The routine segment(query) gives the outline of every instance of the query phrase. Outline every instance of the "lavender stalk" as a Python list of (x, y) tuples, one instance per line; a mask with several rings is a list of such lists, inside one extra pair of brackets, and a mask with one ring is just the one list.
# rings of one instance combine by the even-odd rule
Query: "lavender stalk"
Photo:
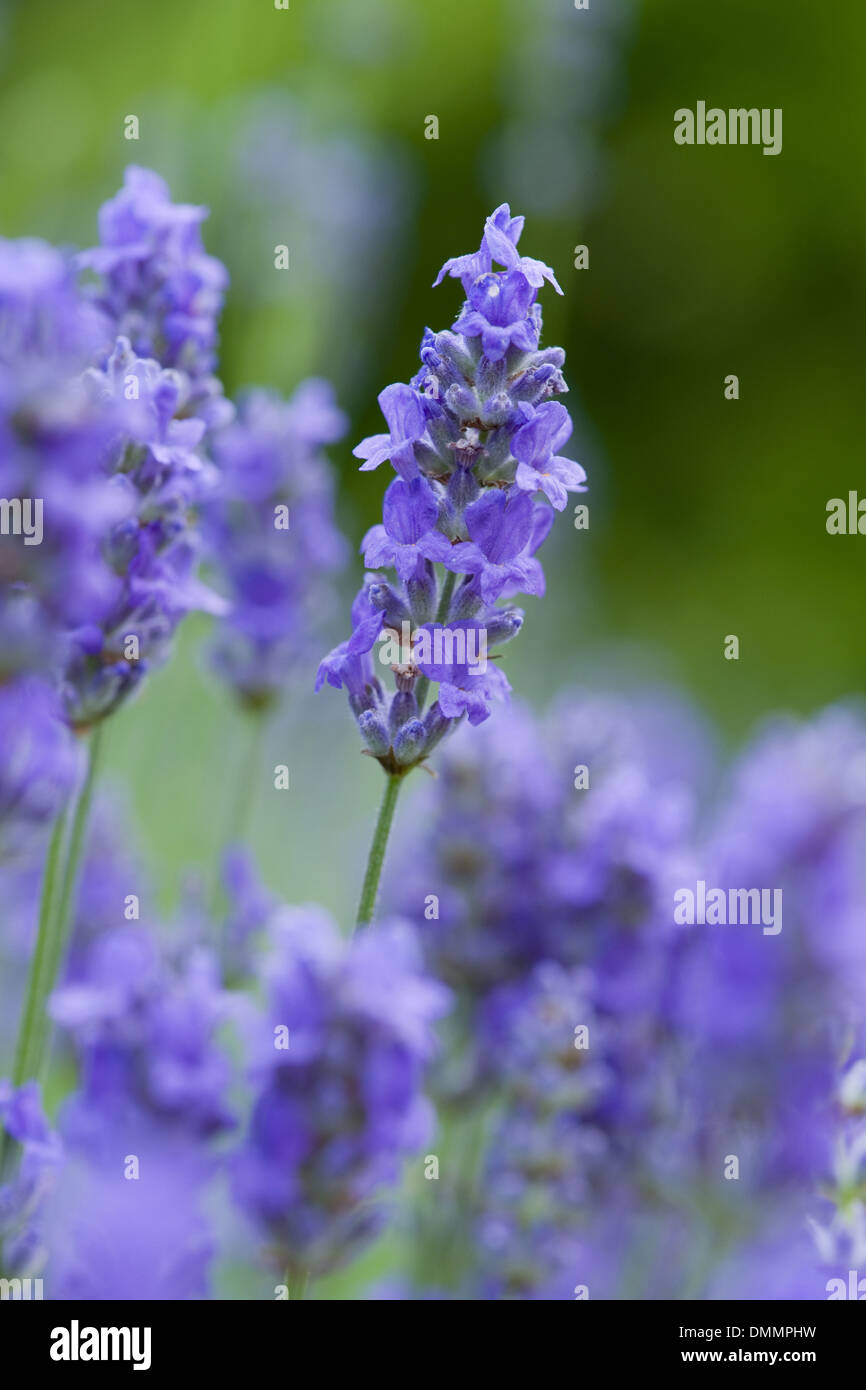
[[(487, 219), (479, 251), (447, 261), (435, 283), (447, 276), (460, 277), (467, 299), (450, 332), (424, 332), (420, 354), (423, 365), (410, 384), (392, 383), (378, 397), (389, 432), (367, 438), (353, 450), (367, 472), (389, 459), (397, 475), (385, 492), (382, 523), (369, 530), (360, 547), (370, 571), (394, 569), (396, 578), (369, 572), (352, 608), (352, 635), (322, 660), (316, 684), (345, 688), (368, 754), (377, 759), (389, 779), (371, 849), (359, 911), (361, 925), (371, 920), (399, 785), (465, 717), (475, 726), (489, 718), (493, 700), (507, 700), (511, 686), (488, 651), (513, 639), (522, 627), (524, 613), (507, 602), (519, 593), (543, 596), (546, 581), (536, 554), (551, 529), (554, 511), (564, 509), (569, 491), (583, 490), (585, 470), (558, 453), (573, 431), (567, 409), (549, 398), (568, 390), (561, 371), (565, 356), (561, 348), (540, 349), (541, 314), (536, 295), (546, 279), (560, 292), (551, 268), (516, 251), (524, 223), (503, 204)], [(387, 694), (371, 659), (377, 643), (379, 663), (391, 671), (396, 689)], [(437, 699), (425, 710), (429, 687), (438, 684)]]

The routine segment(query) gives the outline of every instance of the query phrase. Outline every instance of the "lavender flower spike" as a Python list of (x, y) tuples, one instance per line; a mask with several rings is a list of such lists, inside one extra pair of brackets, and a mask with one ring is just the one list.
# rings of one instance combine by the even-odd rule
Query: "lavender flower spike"
[[(583, 490), (585, 470), (559, 453), (573, 428), (567, 410), (549, 398), (565, 392), (562, 348), (540, 348), (541, 314), (536, 295), (546, 279), (560, 290), (549, 267), (516, 251), (524, 221), (503, 204), (487, 220), (479, 252), (447, 261), (436, 282), (448, 275), (461, 278), (468, 299), (450, 332), (425, 331), (420, 352), (422, 367), (410, 384), (391, 384), (378, 397), (389, 431), (365, 439), (353, 450), (367, 472), (390, 460), (397, 476), (385, 493), (382, 523), (369, 530), (361, 547), (371, 570), (353, 606), (353, 635), (323, 660), (317, 681), (346, 689), (367, 750), (391, 776), (401, 776), (428, 757), (435, 746), (466, 714), (474, 725), (489, 717), (492, 700), (508, 698), (509, 682), (488, 659), (488, 648), (509, 641), (521, 628), (524, 614), (510, 603), (515, 594), (544, 595), (544, 574), (536, 555), (569, 492)], [(438, 682), (438, 699), (425, 714), (427, 688)], [(390, 666), (396, 689), (387, 693), (381, 678)]]
[(253, 1067), (258, 1086), (248, 1136), (234, 1164), (234, 1196), (267, 1238), (280, 1270), (289, 1270), (290, 1280), (306, 1272), (317, 1275), (341, 1265), (380, 1230), (385, 1216), (381, 1192), (396, 1182), (403, 1160), (418, 1152), (430, 1135), (434, 1115), (421, 1090), (424, 1070), (434, 1048), (433, 1023), (447, 1008), (448, 991), (423, 973), (417, 941), (407, 924), (392, 921), (346, 944), (325, 912), (310, 906), (280, 913), (271, 924), (273, 951), (268, 965), (269, 1005), (255, 1035)]

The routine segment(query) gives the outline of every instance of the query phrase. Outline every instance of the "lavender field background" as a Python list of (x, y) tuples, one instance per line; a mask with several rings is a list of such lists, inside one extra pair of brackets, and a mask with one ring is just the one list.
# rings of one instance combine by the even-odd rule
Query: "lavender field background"
[[(573, 1299), (584, 1285), (592, 1298), (828, 1298), (831, 1281), (865, 1269), (866, 734), (861, 537), (828, 535), (826, 502), (861, 486), (864, 205), (853, 179), (866, 129), (860, 87), (866, 20), (853, 8), (825, 23), (808, 3), (696, 7), (683, 0), (619, 0), (578, 13), (569, 1), (294, 0), (288, 12), (234, 0), (137, 8), (0, 2), (0, 235), (78, 249), (99, 246), (98, 212), (134, 164), (166, 180), (173, 203), (207, 206), (202, 244), (226, 269), (213, 370), (241, 413), (231, 426), (205, 386), (177, 414), (211, 414), (208, 458), (237, 485), (229, 506), (184, 492), (204, 545), (201, 579), (224, 595), (246, 559), (233, 506), (271, 505), (246, 452), (249, 431), (291, 440), (292, 500), (310, 548), (277, 621), (272, 708), (255, 744), (232, 677), (232, 621), (191, 610), (161, 661), (105, 721), (103, 759), (44, 1094), (52, 1135), (24, 1114), (35, 1179), (13, 1193), (3, 1258), (46, 1281), (46, 1297), (270, 1298), (292, 1260), (315, 1298)], [(379, 522), (392, 464), (362, 474), (352, 448), (383, 429), (378, 392), (414, 377), (423, 328), (449, 329), (463, 302), (458, 278), (431, 285), (446, 258), (473, 252), (495, 207), (527, 217), (519, 251), (553, 268), (565, 294), (543, 284), (544, 346), (562, 344), (573, 433), (562, 451), (587, 471), (543, 548), (546, 594), (519, 599), (526, 623), (501, 660), (514, 696), (476, 728), (466, 722), (405, 780), (385, 868), (378, 915), (410, 926), (342, 958), (323, 911), (345, 938), (353, 924), (382, 780), (339, 693), (312, 690), (320, 659), (346, 636), (365, 533)], [(22, 835), (13, 775), (0, 839), (0, 1077), (11, 1076), (51, 810), (64, 785), (65, 749), (43, 742), (35, 808)], [(785, 110), (784, 152), (675, 146), (672, 112), (699, 100)], [(784, 929), (676, 923), (674, 892), (697, 885), (783, 891)], [(18, 649), (7, 635), (0, 661), (1, 759), (14, 770), (31, 702), (17, 703)], [(299, 1029), (310, 1055), (290, 1104), (261, 1037), (284, 1022)], [(292, 395), (311, 377), (334, 389), (270, 420), (249, 387)], [(8, 380), (22, 381), (13, 309), (0, 322)], [(123, 923), (126, 895), (140, 895), (144, 942)], [(102, 699), (85, 642), (80, 700)], [(13, 305), (21, 270), (9, 259), (0, 290)], [(237, 838), (245, 845), (220, 885), (220, 856)], [(125, 1155), (138, 1154), (145, 1177), (123, 1178)], [(740, 399), (724, 399), (726, 374), (739, 375)], [(571, 524), (579, 502), (589, 505), (589, 529)], [(589, 247), (589, 270), (574, 269), (576, 245)]]

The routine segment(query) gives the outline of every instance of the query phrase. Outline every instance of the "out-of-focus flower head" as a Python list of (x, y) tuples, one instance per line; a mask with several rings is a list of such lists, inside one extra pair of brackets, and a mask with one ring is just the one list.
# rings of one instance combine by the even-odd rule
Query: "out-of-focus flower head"
[(267, 1013), (256, 1031), (256, 1096), (248, 1134), (234, 1167), (234, 1194), (265, 1236), (280, 1266), (323, 1273), (348, 1259), (380, 1229), (385, 1217), (383, 1191), (396, 1182), (402, 1162), (420, 1149), (430, 1132), (433, 1114), (421, 1091), (424, 1068), (434, 1050), (433, 1024), (447, 1006), (447, 991), (423, 974), (412, 932), (403, 923), (384, 923), (345, 943), (330, 919), (317, 908), (286, 911), (273, 922), (273, 951), (266, 969), (269, 998)]
[(311, 380), (302, 384), (288, 402), (268, 391), (252, 391), (241, 399), (236, 420), (215, 437), (213, 449), (221, 471), (219, 488), (204, 510), (210, 558), (233, 603), (214, 640), (215, 665), (243, 703), (259, 708), (274, 701), (300, 664), (307, 658), (331, 606), (331, 578), (344, 562), (347, 547), (334, 522), (333, 483), (323, 447), (341, 438), (347, 423), (336, 405), (332, 388), (325, 381)]
[(0, 1080), (0, 1132), (20, 1146), (20, 1160), (13, 1179), (0, 1187), (0, 1249), (3, 1261), (3, 1273), (24, 1277), (41, 1272), (44, 1259), (44, 1208), (63, 1160), (63, 1149), (57, 1136), (50, 1128), (43, 1113), (38, 1084), (31, 1081), (16, 1089), (9, 1080)]
[(62, 686), (69, 722), (85, 727), (111, 714), (136, 689), (149, 670), (166, 659), (174, 632), (181, 619), (194, 609), (221, 615), (227, 605), (197, 578), (201, 541), (192, 511), (215, 487), (216, 470), (199, 449), (206, 427), (203, 420), (185, 415), (190, 383), (180, 372), (163, 370), (155, 360), (136, 358), (127, 339), (119, 337), (103, 371), (91, 370), (86, 380), (91, 393), (114, 410), (119, 424), (112, 451), (112, 482), (123, 503), (123, 517), (107, 531), (102, 551), (117, 578), (115, 599), (99, 621), (85, 622), (70, 632)]
[(207, 395), (213, 385), (209, 378), (216, 364), (217, 326), (229, 277), (221, 262), (204, 251), (200, 228), (208, 213), (205, 207), (173, 203), (167, 183), (152, 170), (131, 165), (126, 171), (123, 188), (101, 208), (99, 219), (100, 245), (79, 255), (78, 266), (96, 272), (100, 284), (92, 291), (94, 301), (114, 326), (114, 333), (128, 338), (137, 357), (157, 359), (163, 367), (178, 367)]
[(25, 847), (33, 839), (33, 832), (52, 820), (63, 797), (73, 786), (79, 762), (74, 741), (62, 719), (60, 706), (55, 692), (47, 682), (36, 676), (22, 676), (5, 684), (0, 683), (0, 861)]
[[(690, 936), (679, 991), (678, 1015), (694, 1052), (691, 1092), (705, 1160), (718, 1165), (724, 1152), (741, 1154), (741, 1186), (756, 1195), (789, 1182), (801, 1186), (820, 1180), (828, 1171), (835, 1128), (833, 1099), (839, 1067), (862, 1024), (866, 959), (863, 907), (866, 896), (866, 726), (854, 711), (832, 707), (807, 722), (778, 721), (757, 738), (737, 762), (702, 858), (701, 878), (730, 897), (732, 889), (762, 899), (761, 921), (730, 925), (697, 925), (679, 929)], [(773, 923), (763, 921), (763, 896), (772, 906)]]

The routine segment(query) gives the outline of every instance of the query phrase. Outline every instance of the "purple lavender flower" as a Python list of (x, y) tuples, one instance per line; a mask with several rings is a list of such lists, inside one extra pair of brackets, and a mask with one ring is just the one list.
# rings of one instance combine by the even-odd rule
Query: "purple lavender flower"
[[(446, 1026), (444, 1056), (432, 1079), (435, 1093), (453, 1116), (477, 1111), (483, 1096), (498, 1105), (475, 1222), (480, 1260), (473, 1297), (573, 1298), (576, 1285), (589, 1284), (592, 1297), (621, 1296), (627, 1259), (643, 1246), (667, 1249), (655, 1286), (673, 1297), (683, 1268), (682, 1226), (665, 1191), (685, 1163), (677, 1122), (677, 1055), (670, 996), (678, 963), (670, 902), (691, 832), (693, 736), (679, 705), (572, 694), (562, 697), (544, 725), (519, 709), (471, 736), (459, 732), (442, 756), (439, 778), (428, 792), (424, 845), (398, 851), (400, 909), (417, 917), (431, 970), (452, 985), (459, 1003)], [(588, 1048), (578, 1048), (575, 1029), (587, 1028)], [(579, 769), (589, 772), (589, 784), (574, 784)]]
[[(473, 1294), (482, 1299), (572, 1300), (583, 1285), (591, 1298), (618, 1296), (630, 1245), (635, 1242), (634, 1193), (630, 1194), (617, 1132), (611, 1132), (605, 1098), (622, 1081), (611, 1062), (615, 1028), (598, 1017), (593, 1002), (594, 985), (591, 974), (544, 962), (522, 983), (503, 987), (487, 1000), (484, 1012), (488, 1044), (498, 1051), (501, 1105), (489, 1142), (483, 1175), (478, 1187)], [(616, 1208), (619, 1228), (609, 1219)]]
[(270, 996), (267, 1017), (257, 1030), (255, 1075), (257, 1090), (248, 1136), (235, 1164), (234, 1195), (267, 1237), (281, 1267), (322, 1273), (347, 1259), (379, 1230), (385, 1218), (382, 1191), (396, 1182), (402, 1161), (419, 1150), (430, 1132), (431, 1111), (421, 1092), (422, 1072), (433, 1051), (432, 1023), (446, 1008), (446, 991), (421, 973), (414, 940), (408, 928), (391, 922), (344, 943), (325, 913), (307, 907), (286, 913), (273, 923), (274, 951), (265, 974)]
[(866, 846), (866, 730), (861, 719), (843, 708), (831, 708), (809, 722), (777, 721), (739, 759), (704, 853), (701, 876), (711, 888), (764, 891), (780, 904), (777, 925), (768, 932), (761, 923), (680, 927), (688, 936), (678, 1004), (680, 1024), (695, 1054), (689, 1075), (703, 1162), (718, 1163), (720, 1152), (741, 1154), (741, 1186), (757, 1197), (790, 1183), (805, 1192), (828, 1172), (835, 1125), (833, 1098), (840, 1059), (862, 1020), (864, 996), (863, 857)]
[(84, 1134), (99, 1128), (109, 1115), (141, 1112), (170, 1132), (207, 1136), (230, 1127), (233, 1122), (225, 1098), (230, 1076), (229, 1062), (216, 1042), (216, 1034), (229, 1009), (211, 953), (202, 948), (181, 952), (176, 960), (169, 959), (149, 931), (130, 924), (98, 937), (82, 956), (75, 974), (51, 997), (51, 1016), (76, 1039), (81, 1076), (79, 1088), (65, 1110), (64, 1132)]
[(218, 630), (214, 650), (215, 665), (244, 704), (256, 708), (272, 703), (309, 652), (328, 610), (333, 573), (344, 563), (345, 543), (334, 523), (332, 478), (322, 447), (342, 437), (346, 419), (336, 407), (332, 389), (324, 381), (312, 380), (302, 384), (288, 402), (264, 390), (250, 393), (241, 401), (237, 420), (215, 436), (214, 455), (221, 469), (220, 486), (204, 512), (209, 554), (231, 597), (232, 608)]
[[(677, 743), (686, 739), (684, 715), (673, 705), (664, 730), (654, 702), (652, 761), (637, 730), (651, 717), (638, 703), (573, 693), (561, 699), (544, 726), (522, 708), (472, 735), (460, 733), (444, 751), (435, 788), (430, 788), (424, 851), (413, 845), (411, 880), (400, 870), (399, 910), (417, 916), (428, 893), (437, 893), (439, 918), (424, 924), (424, 938), (433, 970), (467, 997), (479, 999), (496, 986), (519, 979), (544, 959), (596, 967), (607, 1007), (623, 1010), (658, 998), (665, 979), (667, 954), (675, 940), (670, 902), (680, 858), (688, 844), (694, 799), (678, 764)], [(589, 769), (590, 788), (575, 789), (575, 768)]]
[(216, 362), (217, 326), (228, 278), (224, 265), (205, 253), (199, 228), (208, 214), (206, 208), (172, 203), (167, 183), (151, 170), (131, 165), (126, 171), (122, 190), (101, 208), (99, 218), (100, 246), (79, 255), (79, 266), (95, 271), (101, 280), (94, 301), (114, 325), (114, 334), (128, 338), (137, 357), (156, 359), (164, 367), (179, 367), (208, 397), (216, 387), (210, 377)]
[(84, 360), (109, 342), (112, 336), (110, 324), (94, 305), (82, 302), (77, 289), (73, 268), (62, 252), (35, 237), (14, 241), (0, 240), (0, 361), (9, 366), (27, 362), (48, 362)]
[(520, 256), (516, 249), (526, 220), (521, 216), (511, 218), (509, 204), (501, 204), (487, 220), (481, 246), (476, 253), (449, 259), (440, 271), (433, 286), (439, 285), (446, 275), (460, 278), (467, 293), (474, 282), (480, 277), (490, 272), (494, 261), (509, 270), (519, 270), (532, 287), (539, 289), (546, 278), (558, 292), (562, 293), (551, 269), (539, 261)]
[(247, 848), (239, 844), (230, 844), (224, 852), (222, 860), (222, 885), (226, 901), (225, 921), (222, 925), (224, 973), (227, 981), (246, 980), (254, 976), (257, 957), (255, 952), (277, 906), (277, 900), (262, 882), (254, 857)]
[(104, 531), (123, 514), (123, 501), (111, 487), (103, 466), (117, 422), (87, 392), (80, 376), (91, 354), (104, 339), (92, 309), (78, 298), (70, 267), (60, 252), (40, 242), (0, 242), (0, 495), (9, 514), (0, 543), (0, 652), (0, 674), (37, 669), (49, 674), (57, 661), (58, 640), (66, 628), (103, 614), (112, 601), (118, 584), (99, 551)]
[(207, 1186), (214, 1167), (197, 1144), (155, 1133), (136, 1116), (124, 1116), (121, 1121), (109, 1116), (98, 1132), (88, 1137), (89, 1149), (69, 1145), (67, 1161), (46, 1207), (48, 1257), (45, 1282), (48, 1297), (59, 1300), (172, 1301), (202, 1300), (211, 1296), (210, 1273), (217, 1245), (206, 1211)]
[(189, 383), (181, 373), (162, 370), (156, 361), (135, 357), (126, 338), (119, 338), (104, 370), (88, 373), (88, 389), (113, 412), (118, 424), (111, 458), (111, 478), (123, 509), (123, 517), (107, 530), (102, 550), (117, 579), (114, 600), (98, 621), (85, 622), (70, 632), (61, 690), (70, 723), (85, 727), (111, 714), (136, 688), (147, 673), (166, 658), (177, 623), (193, 609), (222, 614), (227, 605), (197, 579), (201, 541), (191, 522), (191, 509), (215, 487), (215, 468), (198, 450), (206, 428), (203, 420), (185, 415), (189, 400)]
[(235, 1123), (225, 1099), (232, 1071), (216, 1035), (231, 1011), (210, 951), (180, 945), (173, 957), (161, 949), (152, 933), (140, 926), (115, 927), (77, 950), (75, 969), (51, 999), (51, 1014), (76, 1045), (80, 1075), (78, 1089), (63, 1104), (59, 1126), (69, 1160), (51, 1198), (48, 1278), (54, 1298), (183, 1299), (206, 1297), (215, 1243), (204, 1214), (205, 1193), (218, 1167), (213, 1140)]
[(42, 827), (52, 820), (63, 797), (73, 786), (78, 766), (78, 757), (74, 741), (62, 720), (59, 703), (52, 687), (37, 676), (23, 676), (0, 686), (0, 860), (21, 849), (29, 831)]
[[(5, 590), (0, 611), (0, 631), (6, 669), (38, 668), (59, 679), (67, 717), (75, 726), (86, 726), (112, 712), (164, 653), (177, 621), (193, 607), (221, 610), (221, 604), (196, 580), (197, 540), (189, 515), (213, 483), (214, 471), (200, 452), (206, 426), (217, 420), (209, 387), (134, 354), (122, 336), (111, 350), (111, 320), (119, 305), (98, 305), (78, 291), (69, 262), (42, 242), (0, 243), (0, 491), (33, 527), (3, 538), (0, 568)], [(128, 217), (115, 213), (107, 221), (143, 275), (146, 261), (139, 221), (128, 208)], [(165, 276), (169, 242), (179, 256), (184, 236), (161, 243), (162, 268), (152, 270), (156, 281)], [(145, 183), (156, 198), (152, 180), (139, 171), (133, 183), (142, 197)], [(122, 280), (133, 299), (138, 291), (118, 269), (117, 294)], [(88, 366), (95, 358), (105, 363), (102, 371)], [(192, 409), (194, 394), (202, 419)]]
[[(425, 332), (421, 347), (422, 368), (410, 384), (389, 385), (378, 397), (389, 432), (369, 437), (353, 450), (367, 472), (390, 459), (398, 478), (386, 490), (382, 523), (368, 532), (361, 547), (368, 567), (395, 567), (397, 585), (378, 575), (367, 580), (353, 607), (353, 635), (322, 661), (317, 683), (346, 688), (368, 752), (391, 774), (401, 774), (422, 761), (466, 713), (473, 724), (487, 719), (492, 701), (508, 698), (508, 681), (486, 660), (488, 642), (500, 645), (515, 636), (524, 620), (521, 610), (496, 604), (521, 592), (542, 596), (545, 578), (536, 555), (553, 521), (548, 503), (532, 500), (540, 491), (561, 511), (569, 491), (582, 490), (585, 475), (581, 467), (557, 454), (571, 432), (567, 411), (548, 397), (566, 391), (561, 348), (539, 350), (541, 314), (536, 295), (546, 278), (558, 288), (550, 268), (517, 252), (523, 221), (503, 205), (488, 219), (479, 252), (447, 261), (436, 283), (447, 274), (461, 278), (468, 299), (451, 332)], [(379, 664), (392, 666), (398, 689), (389, 696), (374, 673), (373, 646), (380, 640)], [(424, 714), (427, 686), (439, 682), (439, 700)], [(465, 649), (469, 634), (483, 636), (482, 657)], [(386, 651), (397, 640), (401, 646), (398, 660)]]
[(0, 1132), (19, 1145), (21, 1150), (20, 1162), (13, 1180), (0, 1187), (0, 1250), (4, 1273), (24, 1277), (40, 1273), (44, 1259), (44, 1208), (63, 1159), (63, 1151), (56, 1134), (49, 1127), (43, 1114), (38, 1084), (31, 1082), (15, 1090), (9, 1080), (0, 1080)]

